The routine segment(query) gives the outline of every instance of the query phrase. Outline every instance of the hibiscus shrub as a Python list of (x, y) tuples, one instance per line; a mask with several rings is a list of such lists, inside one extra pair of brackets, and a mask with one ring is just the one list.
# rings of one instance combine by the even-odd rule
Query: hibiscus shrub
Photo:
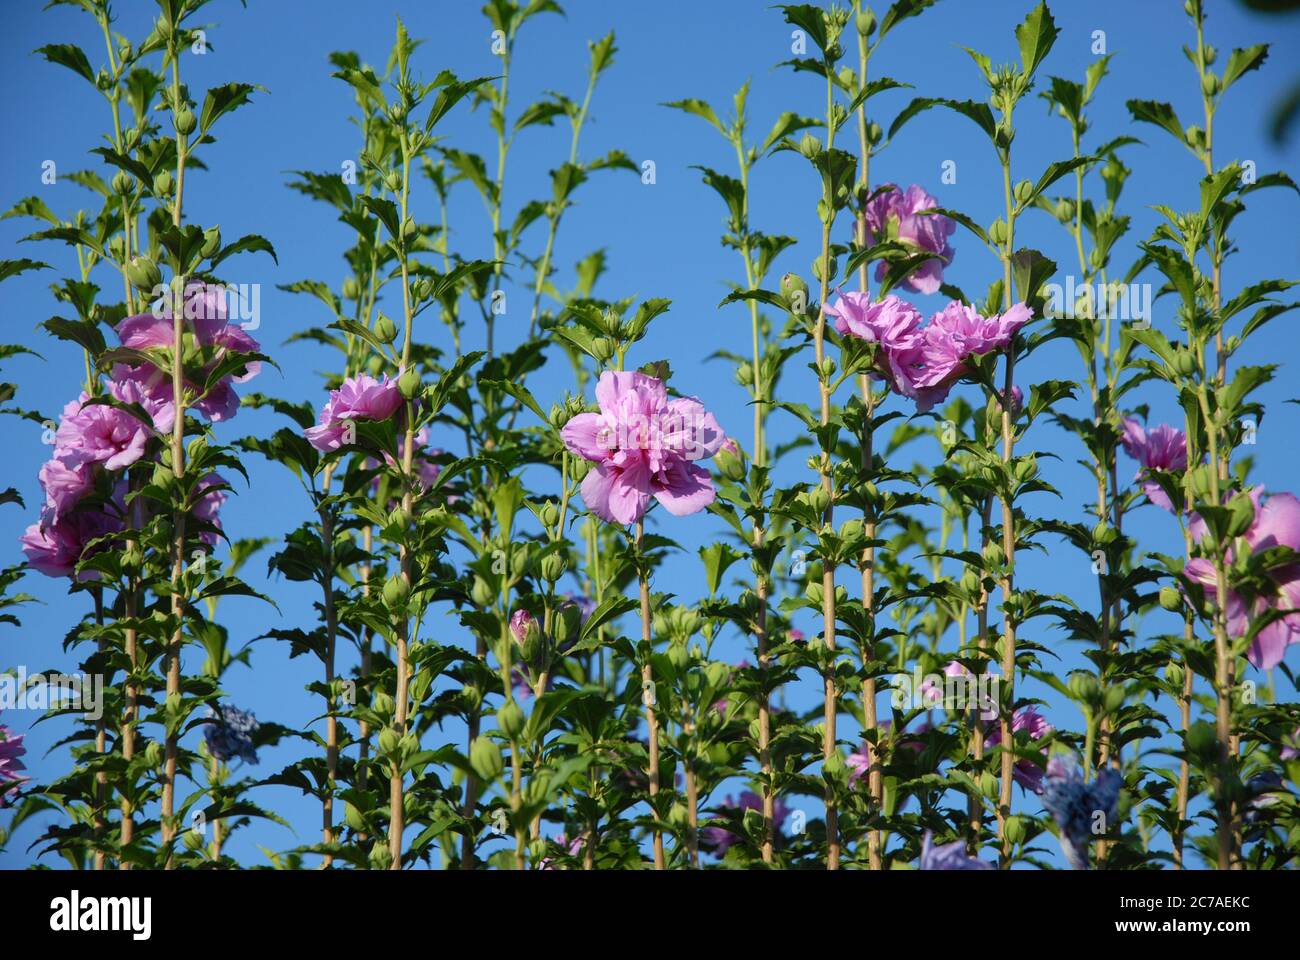
[[(935, 2), (780, 7), (809, 96), (755, 140), (742, 86), (729, 119), (701, 99), (667, 104), (707, 123), (735, 149), (736, 170), (698, 169), (726, 206), (724, 247), (740, 257), (721, 308), (749, 314), (752, 351), (727, 354), (752, 408), (752, 429), (717, 419), (718, 388), (651, 355), (646, 336), (670, 303), (606, 291), (603, 250), (580, 259), (571, 290), (556, 285), (566, 215), (587, 180), (643, 170), (620, 151), (588, 158), (581, 143), (590, 107), (616, 52), (613, 34), (590, 43), (586, 89), (520, 106), (508, 81), (517, 43), (555, 3), (490, 0), (495, 74), (467, 81), (431, 66), (401, 23), (382, 71), (352, 52), (331, 55), (333, 74), (353, 96), (359, 165), (344, 173), (294, 172), (289, 187), (336, 212), (350, 235), (340, 284), (300, 278), (282, 289), (309, 299), (321, 324), (291, 333), (332, 353), (319, 394), (302, 400), (247, 391), (271, 358), (232, 309), (231, 257), (276, 256), (270, 241), (194, 224), (186, 207), (217, 127), (233, 126), (258, 89), (232, 81), (197, 98), (183, 79), (209, 0), (165, 0), (147, 37), (118, 34), (107, 0), (77, 0), (106, 39), (103, 68), (70, 43), (37, 51), (89, 80), (111, 109), (102, 171), (79, 174), (102, 204), (64, 217), (32, 196), (7, 214), (42, 222), (28, 240), (75, 247), (78, 272), (51, 285), (62, 313), (43, 327), (84, 354), (84, 374), (56, 422), (14, 407), (2, 412), (43, 424), (53, 451), (37, 477), (44, 503), (2, 496), (33, 516), (19, 543), (26, 562), (0, 571), (0, 619), (31, 598), (12, 591), (26, 570), (55, 579), (78, 611), (65, 643), (106, 689), (98, 717), (50, 702), (70, 727), (67, 770), (27, 778), (22, 735), (0, 726), (0, 789), (14, 829), (39, 816), (38, 848), (84, 868), (242, 866), (229, 841), (256, 818), (285, 822), (264, 800), (272, 786), (298, 789), (320, 807), (320, 832), (270, 856), (277, 867), (577, 869), (739, 867), (1285, 867), (1296, 856), (1299, 714), (1271, 679), (1300, 635), (1300, 500), (1266, 488), (1240, 449), (1264, 412), (1259, 393), (1276, 368), (1237, 363), (1240, 348), (1290, 308), (1288, 280), (1225, 281), (1235, 222), (1257, 189), (1300, 193), (1293, 181), (1216, 157), (1213, 115), (1268, 48), (1234, 50), (1216, 71), (1203, 0), (1187, 0), (1192, 69), (1206, 127), (1183, 127), (1170, 104), (1131, 99), (1129, 112), (1191, 152), (1200, 203), (1131, 238), (1125, 166), (1132, 137), (1094, 138), (1086, 115), (1110, 61), (1098, 57), (1078, 81), (1045, 72), (1059, 29), (1042, 2), (1014, 26), (1018, 62), (999, 65), (971, 50), (981, 88), (971, 100), (916, 98), (890, 113), (876, 97), (909, 84), (870, 72), (871, 60)], [(946, 208), (922, 185), (875, 184), (872, 158), (945, 110), (973, 122), (999, 167), (994, 221)], [(258, 717), (232, 702), (230, 667), (253, 661), (252, 638), (303, 657), (318, 715)], [(301, 486), (300, 512), (275, 541), (223, 526), (221, 512), (254, 461), (278, 465)], [(526, 127), (565, 119), (572, 130), (570, 155), (551, 170), (552, 197), (510, 210), (503, 201), (507, 156)], [(817, 217), (812, 237), (761, 232), (750, 219), (750, 174), (780, 162)], [(1046, 422), (1068, 433), (1096, 498), (1079, 512), (1057, 499), (1039, 464)], [(1039, 171), (1019, 160), (1016, 124), (1040, 97), (1067, 126), (1074, 152)], [(1068, 596), (1037, 590), (1029, 557), (1072, 546), (1092, 575)], [(481, 193), (491, 228), (485, 249), (457, 249), (446, 218), (452, 190)], [(1142, 548), (1126, 519), (1149, 501), (1183, 545), (1174, 556)], [(1080, 365), (1060, 380), (1026, 381), (1035, 352), (1058, 340), (1076, 346)], [(472, 106), (485, 106), (497, 166), (455, 144)], [(1167, 315), (1120, 319), (1115, 299), (1137, 284), (1155, 284)], [(316, 616), (299, 623), (277, 612), (273, 589), (287, 580), (308, 585)], [(1063, 264), (1016, 241), (1029, 218), (1059, 225)], [(945, 276), (959, 251), (987, 269), (987, 292), (968, 296)], [(527, 291), (528, 331), (496, 328), (505, 285)], [(566, 396), (535, 396), (538, 369), (567, 360), (574, 378)], [(226, 601), (264, 605), (266, 629), (222, 625)], [(699, 584), (692, 598), (655, 590), (667, 565)], [(1080, 644), (1087, 666), (1058, 676), (1053, 646)], [(695, 560), (672, 537), (687, 529), (717, 531)], [(293, 760), (260, 780), (248, 773), (263, 749)], [(1156, 396), (1184, 412), (1175, 425), (1145, 422)], [(263, 410), (271, 429), (239, 436), (240, 408)], [(811, 267), (777, 275), (797, 242), (813, 252)], [(715, 649), (725, 639), (752, 651), (735, 665)], [(242, 572), (263, 551), (270, 587)], [(13, 258), (0, 279), (51, 266)], [(947, 299), (927, 321), (909, 296)]]

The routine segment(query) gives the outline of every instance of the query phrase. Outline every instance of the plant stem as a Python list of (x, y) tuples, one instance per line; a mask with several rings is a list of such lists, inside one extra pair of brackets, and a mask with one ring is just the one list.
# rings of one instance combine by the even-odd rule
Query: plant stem
[[(642, 666), (643, 701), (648, 729), (648, 764), (647, 775), (653, 815), (657, 821), (659, 817), (655, 802), (660, 788), (659, 763), (659, 738), (655, 707), (656, 701), (652, 663), (653, 647), (648, 576), (642, 566), (638, 577), (639, 585), (640, 613), (645, 660)], [(662, 833), (657, 827), (653, 831), (653, 851), (655, 870), (664, 870), (666, 865)], [(639, 566), (643, 563), (644, 519), (636, 521), (635, 546)]]

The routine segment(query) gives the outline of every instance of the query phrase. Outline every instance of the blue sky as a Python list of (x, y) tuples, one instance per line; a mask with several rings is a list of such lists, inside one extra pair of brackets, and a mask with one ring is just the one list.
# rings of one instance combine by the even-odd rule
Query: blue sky
[[(773, 67), (790, 56), (790, 29), (778, 12), (755, 0), (642, 4), (572, 0), (564, 17), (540, 16), (523, 28), (513, 64), (510, 116), (549, 89), (580, 98), (586, 78), (588, 41), (615, 29), (620, 53), (596, 94), (580, 154), (589, 159), (615, 149), (657, 166), (653, 186), (624, 171), (597, 175), (583, 189), (563, 225), (556, 259), (561, 289), (571, 285), (573, 263), (597, 248), (607, 249), (609, 270), (597, 292), (606, 297), (669, 297), (674, 303), (630, 360), (672, 359), (677, 389), (698, 395), (746, 443), (752, 419), (728, 366), (704, 359), (719, 349), (749, 350), (748, 311), (742, 306), (716, 307), (740, 272), (737, 254), (720, 246), (723, 210), (692, 164), (733, 172), (735, 154), (704, 122), (660, 105), (684, 97), (704, 98), (728, 115), (734, 91), (749, 78), (752, 137), (762, 137), (782, 110), (818, 115), (824, 96), (819, 80)], [(185, 78), (193, 92), (232, 80), (260, 84), (268, 91), (222, 122), (186, 192), (186, 218), (220, 228), (227, 239), (258, 232), (273, 241), (280, 258), (243, 257), (228, 279), (262, 285), (260, 339), (281, 364), (254, 383), (259, 392), (320, 403), (320, 372), (331, 368), (333, 356), (306, 343), (279, 346), (294, 331), (327, 321), (315, 301), (280, 292), (275, 286), (310, 277), (338, 285), (349, 232), (328, 209), (285, 187), (289, 170), (335, 171), (358, 150), (350, 89), (330, 77), (329, 52), (350, 49), (382, 68), (399, 12), (421, 45), (413, 63), (426, 79), (447, 68), (466, 78), (497, 73), (486, 21), (475, 2), (345, 2), (341, 0), (220, 0), (205, 11), (214, 52), (185, 60)], [(1082, 79), (1096, 30), (1104, 30), (1112, 67), (1091, 110), (1093, 144), (1127, 133), (1145, 141), (1124, 154), (1132, 172), (1124, 198), (1134, 225), (1115, 259), (1125, 265), (1156, 222), (1154, 202), (1186, 209), (1196, 204), (1199, 163), (1153, 126), (1135, 127), (1122, 103), (1130, 97), (1170, 101), (1188, 123), (1201, 112), (1194, 73), (1179, 47), (1195, 40), (1180, 3), (1054, 3), (1061, 36), (1040, 73)], [(101, 166), (89, 152), (109, 125), (107, 104), (81, 79), (31, 53), (46, 42), (77, 42), (98, 67), (104, 50), (97, 26), (80, 12), (30, 1), (7, 8), (0, 55), (7, 146), (0, 157), (3, 208), (33, 193), (65, 217), (92, 198), (69, 180), (42, 185), (42, 163), (53, 158), (61, 172)], [(1016, 58), (1013, 29), (1031, 6), (1028, 0), (946, 1), (892, 33), (872, 69), (915, 86), (873, 99), (874, 117), (886, 126), (912, 95), (981, 99), (982, 82), (963, 45), (1002, 61)], [(1001, 212), (1000, 176), (993, 152), (971, 122), (934, 110), (913, 120), (872, 167), (873, 180), (921, 184), (948, 206), (987, 224)], [(1286, 153), (1265, 138), (1264, 112), (1290, 78), (1300, 50), (1300, 22), (1252, 15), (1235, 3), (1212, 0), (1207, 34), (1222, 51), (1266, 40), (1275, 45), (1264, 70), (1241, 79), (1216, 119), (1216, 159), (1254, 160), (1260, 172), (1295, 168), (1297, 143)], [(23, 406), (55, 414), (77, 391), (81, 352), (36, 330), (37, 324), (58, 312), (47, 272), (27, 274), (0, 286), (5, 338), (42, 352), (6, 364)], [(816, 183), (802, 159), (787, 153), (761, 162), (750, 186), (754, 227), (800, 238), (773, 270), (807, 273), (817, 252)], [(1254, 196), (1235, 230), (1241, 252), (1224, 271), (1229, 292), (1257, 278), (1298, 275), (1300, 197), (1272, 190)], [(319, 700), (302, 688), (318, 675), (316, 665), (262, 642), (250, 670), (237, 666), (227, 678), (232, 702), (292, 727), (318, 714)], [(60, 645), (74, 617), (61, 584), (32, 573), (22, 586), (43, 601), (22, 610), (23, 628), (0, 628), (0, 667), (75, 667)], [(251, 484), (226, 506), (222, 520), (233, 536), (279, 536), (308, 516), (301, 490), (282, 469), (250, 458)], [(15, 539), (36, 516), (38, 468), (49, 454), (35, 425), (7, 418), (0, 422), (7, 458), (4, 486), (19, 486), (31, 509), (0, 509), (6, 565), (20, 558)], [(1291, 485), (1299, 407), (1280, 402), (1298, 394), (1286, 369), (1261, 394), (1269, 409), (1254, 448), (1255, 479), (1278, 491)], [(526, 201), (549, 194), (547, 171), (568, 157), (568, 125), (526, 130), (511, 154), (505, 193), (507, 219)], [(1081, 518), (1090, 493), (1081, 447), (1043, 421), (1027, 445), (1061, 457), (1043, 465), (1063, 499), (1033, 498), (1029, 510)], [(257, 845), (281, 850), (317, 837), (317, 803), (285, 788), (267, 788), (257, 798), (287, 818), (295, 831), (260, 825), (235, 837), (229, 851), (249, 863), (264, 863)], [(315, 589), (280, 581), (263, 585), (277, 598), (283, 616), (251, 601), (229, 600), (221, 612), (236, 647), (269, 628), (311, 621)], [(1032, 97), (1019, 110), (1013, 176), (1031, 179), (1070, 151), (1068, 127)], [(1091, 598), (1095, 592), (1087, 557), (1052, 542), (1049, 556), (1025, 563), (1021, 577), (1039, 589)], [(660, 574), (654, 587), (692, 599), (701, 584), (693, 550), (723, 534), (709, 518), (700, 517), (665, 528), (689, 553)], [(67, 730), (58, 721), (30, 728), (34, 714), (9, 711), (3, 721), (27, 737), (29, 769), (37, 780), (55, 776), (67, 762), (63, 750), (42, 756)], [(452, 246), (467, 256), (490, 256), (486, 215), (472, 187), (460, 186), (451, 209)], [(991, 255), (960, 229), (947, 280), (980, 297), (999, 270)], [(496, 150), (485, 114), (459, 107), (441, 128), (455, 146), (492, 157)], [(69, 248), (17, 243), (34, 225), (15, 219), (0, 221), (4, 257), (31, 256), (73, 270)], [(1075, 349), (1058, 343), (1036, 353), (1022, 371), (1029, 382), (1082, 376)], [(1067, 265), (1074, 262), (1070, 238), (1044, 215), (1030, 214), (1017, 237)], [(1179, 539), (1173, 520), (1148, 505), (1130, 521), (1145, 549), (1176, 552)], [(1276, 362), (1292, 321), (1285, 317), (1239, 357), (1242, 363)], [(529, 383), (545, 407), (570, 385), (568, 365), (559, 359)], [(1083, 662), (1076, 648), (1038, 620), (1031, 636), (1059, 653), (1061, 674)], [(247, 410), (217, 433), (227, 439), (277, 428), (275, 417)], [(120, 2), (118, 29), (137, 39), (145, 33), (149, 2)], [(1140, 393), (1156, 421), (1182, 422), (1170, 392), (1155, 386)], [(811, 403), (816, 385), (800, 363), (785, 375), (787, 395)], [(0, 866), (23, 865), (35, 828), (29, 823), (0, 857)], [(295, 745), (264, 751), (259, 776), (293, 760)], [(498, 326), (500, 342), (518, 342), (527, 311), (517, 311)], [(812, 676), (787, 693), (792, 704), (813, 704), (820, 683)], [(449, 350), (447, 329), (431, 315), (419, 335)], [(903, 462), (938, 460), (937, 447), (917, 444), (901, 455)], [(1080, 729), (1069, 705), (1047, 710), (1056, 725)], [(1154, 325), (1172, 332), (1171, 304), (1156, 304)], [(417, 196), (417, 217), (436, 220), (432, 196)], [(723, 656), (740, 661), (747, 646), (729, 637)], [(956, 160), (956, 184), (940, 183), (940, 170)], [(462, 629), (448, 619), (439, 639), (461, 636)], [(544, 237), (536, 230), (524, 245), (535, 256)], [(481, 346), (482, 329), (472, 325), (466, 348)], [(1278, 698), (1295, 699), (1294, 690), (1279, 676)], [(101, 268), (97, 281), (115, 291), (117, 279)], [(257, 584), (265, 565), (259, 558), (247, 570)], [(792, 422), (776, 417), (772, 427), (789, 436)], [(919, 298), (923, 312), (942, 306), (937, 298)], [(1171, 627), (1153, 618), (1146, 631)]]

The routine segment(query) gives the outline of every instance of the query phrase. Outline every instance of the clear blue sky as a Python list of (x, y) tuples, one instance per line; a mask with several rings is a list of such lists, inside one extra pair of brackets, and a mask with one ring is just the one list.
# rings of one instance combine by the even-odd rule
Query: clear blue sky
[[(538, 16), (521, 33), (513, 68), (511, 116), (550, 88), (580, 98), (586, 74), (588, 41), (615, 29), (620, 53), (598, 90), (581, 152), (587, 159), (616, 148), (658, 165), (655, 186), (624, 172), (597, 175), (563, 224), (558, 257), (560, 287), (570, 286), (572, 264), (598, 247), (610, 252), (602, 296), (663, 296), (674, 301), (632, 360), (672, 359), (678, 389), (698, 394), (748, 446), (751, 416), (727, 366), (703, 361), (718, 348), (748, 352), (748, 313), (739, 305), (716, 309), (738, 271), (738, 255), (720, 246), (723, 210), (691, 164), (732, 172), (735, 155), (705, 123), (659, 104), (686, 97), (705, 98), (729, 114), (732, 94), (748, 78), (754, 136), (763, 136), (781, 110), (818, 115), (824, 93), (815, 77), (772, 68), (790, 55), (790, 28), (777, 12), (758, 0), (638, 4), (569, 0), (567, 17)], [(215, 52), (185, 60), (185, 77), (193, 93), (232, 80), (260, 84), (269, 91), (224, 121), (186, 191), (186, 216), (231, 238), (254, 231), (271, 239), (280, 258), (244, 257), (228, 279), (262, 285), (262, 342), (281, 364), (254, 383), (258, 391), (320, 403), (319, 371), (332, 368), (333, 355), (306, 343), (279, 346), (292, 332), (327, 321), (313, 300), (279, 292), (274, 286), (310, 277), (338, 284), (349, 232), (328, 209), (285, 187), (289, 170), (337, 171), (357, 150), (350, 89), (330, 76), (329, 51), (352, 50), (382, 68), (399, 12), (420, 46), (414, 68), (428, 79), (446, 67), (466, 78), (497, 73), (479, 3), (322, 0), (222, 0), (206, 8)], [(1129, 97), (1171, 101), (1187, 123), (1200, 112), (1195, 75), (1179, 47), (1195, 41), (1179, 3), (1097, 1), (1052, 4), (1062, 35), (1040, 73), (1082, 79), (1095, 30), (1105, 30), (1113, 64), (1091, 111), (1094, 143), (1127, 133), (1147, 141), (1124, 154), (1133, 171), (1125, 196), (1134, 227), (1115, 258), (1126, 265), (1156, 220), (1149, 204), (1195, 205), (1199, 166), (1154, 126), (1135, 127), (1122, 104)], [(64, 217), (92, 198), (71, 181), (41, 185), (41, 162), (53, 158), (61, 172), (102, 166), (88, 151), (108, 127), (108, 106), (79, 78), (31, 53), (46, 42), (77, 42), (99, 66), (104, 46), (91, 19), (71, 9), (18, 0), (7, 4), (0, 53), (6, 147), (0, 157), (3, 208), (33, 193)], [(1013, 29), (1031, 5), (1028, 0), (947, 0), (893, 33), (872, 70), (915, 85), (871, 101), (882, 126), (914, 95), (980, 99), (983, 84), (961, 45), (984, 51), (997, 62), (1016, 58)], [(923, 184), (943, 203), (988, 224), (1001, 210), (1000, 176), (991, 149), (970, 121), (938, 110), (914, 119), (872, 169), (873, 180)], [(1300, 20), (1260, 17), (1227, 0), (1210, 0), (1209, 38), (1222, 51), (1264, 40), (1276, 44), (1264, 70), (1241, 79), (1216, 122), (1217, 158), (1254, 160), (1261, 172), (1295, 167), (1297, 142), (1288, 156), (1266, 140), (1263, 115), (1300, 60)], [(81, 352), (36, 330), (36, 324), (60, 312), (47, 287), (53, 272), (28, 274), (0, 285), (4, 338), (41, 351), (6, 364), (21, 406), (54, 414), (77, 392)], [(808, 272), (817, 241), (816, 185), (805, 162), (787, 153), (761, 163), (751, 185), (754, 227), (800, 238), (772, 272)], [(319, 675), (317, 665), (264, 641), (250, 670), (237, 666), (227, 678), (232, 701), (266, 720), (296, 726), (319, 713), (319, 699), (302, 688)], [(1256, 193), (1235, 231), (1242, 251), (1225, 272), (1228, 291), (1261, 277), (1296, 276), (1300, 250), (1294, 194)], [(44, 602), (22, 610), (23, 629), (0, 627), (0, 667), (74, 668), (60, 644), (74, 618), (61, 583), (32, 574), (22, 586)], [(283, 535), (308, 515), (302, 492), (283, 469), (250, 457), (251, 486), (225, 507), (223, 522), (233, 536)], [(49, 452), (34, 424), (2, 419), (6, 485), (19, 486), (30, 509), (0, 508), (0, 538), (7, 564), (20, 557), (15, 538), (34, 520), (40, 496), (35, 474)], [(1255, 448), (1256, 479), (1279, 491), (1292, 484), (1299, 408), (1280, 402), (1299, 394), (1286, 370), (1261, 393), (1269, 409)], [(312, 622), (315, 587), (261, 582), (262, 559), (252, 562), (248, 576), (278, 599), (283, 617), (252, 601), (227, 600), (221, 614), (236, 647), (270, 627)], [(318, 836), (319, 807), (293, 790), (268, 787), (256, 796), (295, 827), (257, 826), (234, 837), (229, 851), (247, 863), (264, 863), (257, 845), (283, 850)], [(568, 126), (526, 130), (512, 152), (505, 197), (508, 212), (550, 191), (546, 172), (568, 156)], [(1035, 498), (1028, 509), (1080, 518), (1089, 495), (1082, 448), (1044, 421), (1027, 444), (1061, 456), (1044, 467), (1064, 499)], [(1068, 128), (1033, 97), (1020, 109), (1014, 175), (1032, 178), (1069, 152)], [(1024, 563), (1021, 576), (1040, 589), (1091, 598), (1095, 592), (1087, 557), (1053, 542), (1049, 556)], [(701, 584), (693, 551), (723, 533), (703, 515), (667, 528), (691, 553), (659, 574), (655, 587), (692, 599)], [(66, 767), (65, 751), (42, 756), (68, 729), (59, 721), (30, 728), (34, 715), (10, 711), (1, 720), (27, 736), (31, 774), (45, 780)], [(483, 205), (468, 185), (458, 188), (451, 219), (453, 247), (469, 257), (490, 255)], [(981, 297), (997, 270), (992, 257), (960, 229), (949, 280)], [(75, 270), (70, 248), (16, 243), (36, 226), (8, 219), (0, 225), (4, 257), (26, 256)], [(459, 107), (442, 128), (456, 146), (492, 156), (495, 150), (485, 114)], [(1036, 353), (1023, 372), (1029, 382), (1082, 376), (1075, 349), (1059, 343)], [(1043, 215), (1024, 220), (1017, 238), (1066, 264), (1074, 262), (1068, 236)], [(1130, 522), (1146, 549), (1178, 550), (1175, 524), (1150, 506)], [(1278, 362), (1295, 321), (1285, 316), (1239, 362)], [(1030, 635), (1061, 654), (1061, 673), (1083, 662), (1076, 649), (1037, 619)], [(530, 385), (545, 406), (571, 382), (562, 359)], [(118, 28), (138, 40), (153, 3), (117, 2)], [(272, 416), (246, 410), (218, 436), (267, 433), (281, 424)], [(1169, 391), (1156, 387), (1141, 393), (1155, 420), (1182, 422)], [(0, 866), (21, 865), (37, 829), (29, 822), (0, 857)], [(798, 363), (787, 372), (785, 389), (807, 403), (816, 386)], [(293, 760), (295, 743), (263, 752), (260, 776)], [(788, 695), (792, 704), (814, 703), (820, 682), (810, 676)], [(1057, 726), (1079, 729), (1079, 717), (1067, 705), (1047, 711)], [(421, 335), (449, 349), (446, 328), (430, 316)], [(515, 312), (497, 330), (506, 343), (523, 335), (510, 329), (526, 312)], [(935, 463), (938, 449), (916, 445), (904, 457)], [(957, 160), (957, 183), (939, 183), (945, 160)], [(1160, 302), (1154, 323), (1171, 331), (1170, 304)], [(437, 211), (426, 193), (416, 215), (434, 221)], [(733, 662), (747, 655), (741, 638), (725, 647)], [(462, 630), (450, 620), (437, 626), (442, 640)], [(115, 290), (117, 279), (102, 269), (97, 281)], [(534, 255), (543, 239), (535, 232), (524, 245)], [(1279, 698), (1295, 699), (1280, 676)], [(455, 450), (454, 437), (433, 440)]]

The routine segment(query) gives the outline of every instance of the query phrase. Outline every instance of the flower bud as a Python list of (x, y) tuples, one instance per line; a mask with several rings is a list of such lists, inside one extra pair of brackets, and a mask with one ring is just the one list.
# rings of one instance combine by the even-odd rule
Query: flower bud
[(398, 381), (399, 391), (404, 398), (408, 400), (414, 399), (421, 392), (422, 382), (419, 372), (415, 368), (410, 368), (401, 374)]
[(556, 551), (545, 556), (540, 564), (542, 576), (549, 582), (554, 584), (562, 577), (567, 567), (567, 563), (564, 556)]
[(382, 343), (387, 344), (393, 343), (397, 336), (397, 329), (394, 321), (385, 314), (380, 313), (375, 324), (374, 331), (376, 336)]
[(403, 610), (409, 598), (410, 592), (410, 587), (404, 576), (395, 573), (387, 579), (382, 590), (382, 594), (385, 605), (392, 611), (397, 612)]
[(486, 737), (480, 736), (473, 741), (470, 751), (470, 765), (478, 777), (485, 782), (491, 782), (501, 775), (504, 768), (504, 761), (500, 750), (494, 741)]
[(733, 439), (727, 437), (713, 460), (724, 477), (734, 482), (742, 482), (745, 476), (747, 468), (745, 455), (743, 451)]
[(512, 741), (517, 740), (525, 725), (525, 715), (517, 703), (512, 698), (503, 705), (496, 715), (497, 723), (502, 732)]
[(209, 259), (215, 255), (221, 248), (221, 234), (218, 226), (213, 226), (204, 232), (204, 241), (200, 251), (202, 257)]
[(781, 293), (790, 309), (794, 310), (797, 306), (794, 302), (797, 297), (805, 309), (808, 303), (809, 288), (806, 282), (795, 273), (787, 273), (782, 277), (780, 285)]
[(149, 258), (143, 255), (133, 258), (126, 264), (124, 269), (128, 279), (138, 290), (151, 291), (161, 284), (161, 272), (156, 264)]

